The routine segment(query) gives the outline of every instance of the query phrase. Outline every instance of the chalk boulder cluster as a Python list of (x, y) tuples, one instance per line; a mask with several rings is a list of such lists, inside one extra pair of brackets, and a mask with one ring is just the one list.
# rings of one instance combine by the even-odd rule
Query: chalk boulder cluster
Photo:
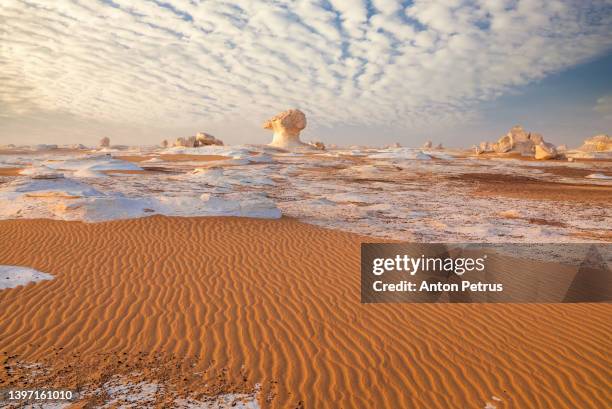
[(580, 151), (587, 152), (603, 152), (612, 151), (612, 138), (607, 135), (601, 134), (586, 139), (583, 144), (579, 149)]
[[(213, 135), (202, 132), (198, 132), (195, 136), (185, 137), (178, 137), (174, 143), (174, 147), (197, 147), (213, 145), (222, 146), (225, 144), (220, 140), (213, 136)], [(164, 146), (168, 146), (168, 142), (164, 140), (161, 144)]]
[(524, 156), (532, 156), (536, 159), (542, 160), (549, 159), (553, 159), (559, 156), (559, 152), (553, 144), (545, 142), (543, 137), (540, 133), (525, 132), (521, 126), (515, 126), (505, 135), (500, 138), (497, 142), (493, 143), (485, 141), (474, 147), (474, 151), (478, 154), (487, 153), (518, 153)]

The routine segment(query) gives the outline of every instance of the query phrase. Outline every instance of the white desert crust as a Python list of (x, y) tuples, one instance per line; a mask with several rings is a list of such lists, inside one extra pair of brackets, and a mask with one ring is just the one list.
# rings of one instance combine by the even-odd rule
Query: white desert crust
[(51, 280), (55, 277), (51, 275), (28, 267), (7, 265), (0, 265), (0, 290), (21, 286), (46, 280)]

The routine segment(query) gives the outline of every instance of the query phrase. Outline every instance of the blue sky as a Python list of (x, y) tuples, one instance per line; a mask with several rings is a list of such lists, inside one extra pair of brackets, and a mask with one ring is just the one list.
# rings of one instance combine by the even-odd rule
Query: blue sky
[(152, 144), (205, 130), (230, 143), (266, 143), (271, 137), (260, 125), (279, 111), (294, 107), (304, 110), (309, 121), (302, 138), (345, 145), (402, 143), (413, 147), (428, 139), (453, 146), (469, 146), (484, 139), (495, 140), (516, 123), (540, 133), (553, 142), (575, 145), (592, 134), (611, 132), (612, 88), (608, 73), (612, 71), (612, 5), (606, 0), (441, 0), (431, 1), (259, 0), (229, 1), (151, 0), (147, 1), (7, 0), (0, 11), (0, 67), (3, 84), (0, 94), (0, 143), (95, 143), (104, 135), (121, 144)]

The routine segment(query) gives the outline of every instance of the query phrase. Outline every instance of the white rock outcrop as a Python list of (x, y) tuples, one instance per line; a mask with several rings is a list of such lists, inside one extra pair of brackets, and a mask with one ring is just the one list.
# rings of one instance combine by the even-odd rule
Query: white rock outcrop
[(512, 128), (508, 133), (500, 138), (497, 142), (493, 143), (484, 141), (477, 147), (473, 150), (478, 154), (491, 152), (500, 153), (518, 153), (524, 156), (536, 157), (536, 159), (549, 159), (557, 157), (558, 153), (556, 149), (552, 144), (545, 142), (543, 136), (538, 133), (525, 132), (522, 127), (518, 125)]
[(422, 147), (424, 149), (430, 149), (434, 146), (433, 145), (432, 141), (429, 141), (429, 140), (425, 142)]
[(185, 137), (178, 137), (174, 143), (174, 147), (196, 147), (212, 145), (217, 145), (222, 146), (223, 142), (212, 135), (202, 132), (198, 132), (195, 136)]
[(99, 142), (99, 147), (103, 148), (107, 148), (110, 147), (110, 139), (107, 137), (103, 137)]
[(319, 141), (310, 141), (308, 144), (315, 149), (320, 150), (325, 150), (326, 148), (324, 143)]
[(482, 141), (478, 146), (474, 146), (473, 149), (475, 153), (480, 154), (489, 152), (493, 152), (493, 148), (491, 143), (486, 141)]
[(212, 135), (207, 133), (202, 132), (198, 132), (195, 137), (196, 146), (203, 146), (214, 145), (223, 146), (224, 144), (223, 142)]
[(272, 130), (274, 132), (272, 141), (269, 145), (274, 147), (283, 148), (288, 148), (304, 146), (309, 146), (300, 141), (299, 136), (301, 131), (305, 128), (307, 123), (305, 114), (301, 111), (297, 109), (290, 109), (280, 113), (268, 120), (263, 124), (263, 128)]
[(188, 146), (188, 142), (187, 138), (183, 137), (180, 137), (176, 139), (173, 145), (173, 146), (178, 147), (193, 147), (193, 144), (189, 145)]
[(599, 152), (612, 151), (612, 139), (609, 135), (601, 134), (585, 139), (585, 140), (579, 150), (586, 152)]
[(535, 153), (534, 158), (538, 160), (545, 160), (557, 158), (558, 154), (556, 147), (550, 143), (543, 142), (535, 146)]

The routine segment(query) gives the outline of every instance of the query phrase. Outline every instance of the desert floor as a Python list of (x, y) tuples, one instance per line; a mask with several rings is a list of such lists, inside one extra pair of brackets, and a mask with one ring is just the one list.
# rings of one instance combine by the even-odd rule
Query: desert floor
[(359, 304), (359, 246), (367, 237), (305, 224), (288, 217), (272, 220), (226, 217), (153, 217), (96, 223), (34, 219), (0, 221), (0, 264), (28, 266), (54, 275), (56, 279), (0, 291), (0, 387), (14, 386), (79, 387), (95, 392), (77, 405), (106, 402), (102, 385), (121, 375), (124, 383), (154, 382), (163, 387), (145, 398), (159, 406), (187, 398), (202, 400), (222, 394), (255, 398), (262, 408), (336, 408), (563, 408), (612, 407), (610, 390), (612, 341), (609, 335), (611, 304), (539, 305)]

